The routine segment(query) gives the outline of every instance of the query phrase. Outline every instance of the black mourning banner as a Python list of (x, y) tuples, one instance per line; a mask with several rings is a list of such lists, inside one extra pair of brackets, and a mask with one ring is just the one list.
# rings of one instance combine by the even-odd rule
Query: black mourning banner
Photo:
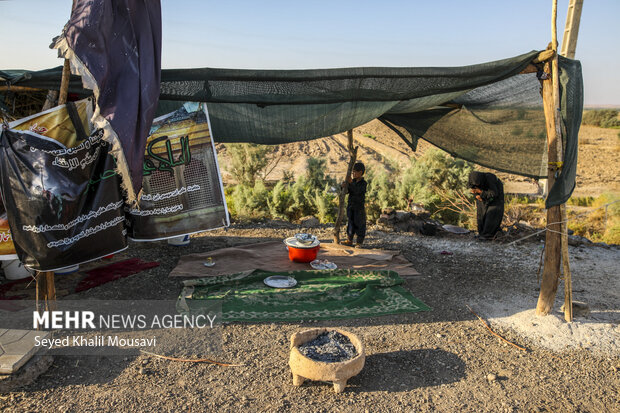
[(76, 147), (68, 148), (55, 140), (32, 132), (4, 129), (0, 137), (0, 182), (7, 215), (18, 257), (29, 268), (40, 271), (53, 271), (57, 269), (90, 261), (125, 249), (127, 245), (122, 196), (114, 158), (108, 154), (109, 145), (102, 139), (102, 132), (97, 132), (78, 143)]

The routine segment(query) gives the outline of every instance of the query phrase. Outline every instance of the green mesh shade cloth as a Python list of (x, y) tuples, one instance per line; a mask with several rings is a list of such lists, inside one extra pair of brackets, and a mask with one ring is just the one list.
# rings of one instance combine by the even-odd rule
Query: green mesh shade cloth
[[(272, 145), (318, 138), (344, 132), (377, 118), (389, 127), (415, 149), (418, 139), (423, 139), (458, 157), (493, 169), (536, 178), (547, 177), (546, 136), (540, 80), (537, 73), (521, 73), (540, 52), (534, 51), (511, 58), (463, 67), (394, 68), (354, 68), (307, 70), (245, 70), (204, 68), (162, 70), (159, 113), (167, 113), (177, 108), (180, 101), (207, 102), (213, 137), (219, 142), (248, 142)], [(577, 158), (577, 139), (583, 106), (583, 87), (580, 62), (560, 57), (561, 112), (565, 139), (565, 164), (547, 199), (547, 207), (564, 203), (574, 190)], [(59, 87), (61, 67), (39, 72), (0, 72), (0, 79), (16, 85), (55, 89)], [(84, 93), (77, 78), (73, 78), (70, 91)]]

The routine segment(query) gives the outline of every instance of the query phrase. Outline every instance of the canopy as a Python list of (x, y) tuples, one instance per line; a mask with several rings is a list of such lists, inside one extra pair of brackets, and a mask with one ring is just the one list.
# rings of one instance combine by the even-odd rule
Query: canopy
[[(543, 178), (547, 177), (546, 132), (540, 81), (543, 66), (537, 71), (526, 70), (538, 55), (537, 50), (511, 58), (463, 67), (396, 68), (357, 68), (302, 70), (248, 70), (204, 68), (161, 70), (160, 113), (170, 112), (169, 101), (206, 101), (211, 122), (212, 134), (218, 142), (248, 142), (271, 145), (319, 138), (343, 132), (377, 118), (399, 135), (414, 149), (420, 137), (460, 158), (494, 169), (530, 177)], [(563, 203), (570, 197), (575, 185), (578, 134), (583, 106), (583, 88), (580, 62), (560, 57), (560, 78), (561, 108), (566, 150), (563, 168), (547, 199), (547, 207)], [(45, 89), (59, 89), (62, 69), (58, 68), (36, 72), (0, 72), (0, 77), (9, 84)], [(87, 94), (78, 77), (72, 77), (69, 92)]]

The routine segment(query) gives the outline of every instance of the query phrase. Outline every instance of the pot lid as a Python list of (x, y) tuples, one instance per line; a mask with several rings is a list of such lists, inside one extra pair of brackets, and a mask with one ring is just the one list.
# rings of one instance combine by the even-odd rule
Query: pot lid
[(315, 237), (313, 241), (309, 243), (304, 243), (300, 242), (297, 238), (293, 236), (288, 238), (284, 240), (284, 242), (287, 246), (296, 248), (305, 249), (309, 249), (314, 248), (320, 245), (320, 241)]

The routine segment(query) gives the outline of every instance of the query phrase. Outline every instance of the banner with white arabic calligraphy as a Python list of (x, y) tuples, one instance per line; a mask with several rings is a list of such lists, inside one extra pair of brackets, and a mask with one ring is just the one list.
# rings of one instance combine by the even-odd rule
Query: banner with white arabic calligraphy
[(150, 135), (147, 140), (143, 170), (143, 185), (138, 208), (129, 209), (129, 237), (137, 241), (153, 241), (229, 226), (229, 218), (214, 143), (210, 133), (208, 116), (206, 105), (195, 103), (186, 103), (178, 110), (154, 120)]
[(0, 185), (13, 241), (19, 259), (25, 266), (37, 271), (49, 271), (90, 261), (125, 249), (127, 245), (123, 199), (113, 157), (109, 153), (109, 145), (103, 140), (100, 130), (69, 148), (56, 140), (27, 130), (5, 129), (0, 133)]

